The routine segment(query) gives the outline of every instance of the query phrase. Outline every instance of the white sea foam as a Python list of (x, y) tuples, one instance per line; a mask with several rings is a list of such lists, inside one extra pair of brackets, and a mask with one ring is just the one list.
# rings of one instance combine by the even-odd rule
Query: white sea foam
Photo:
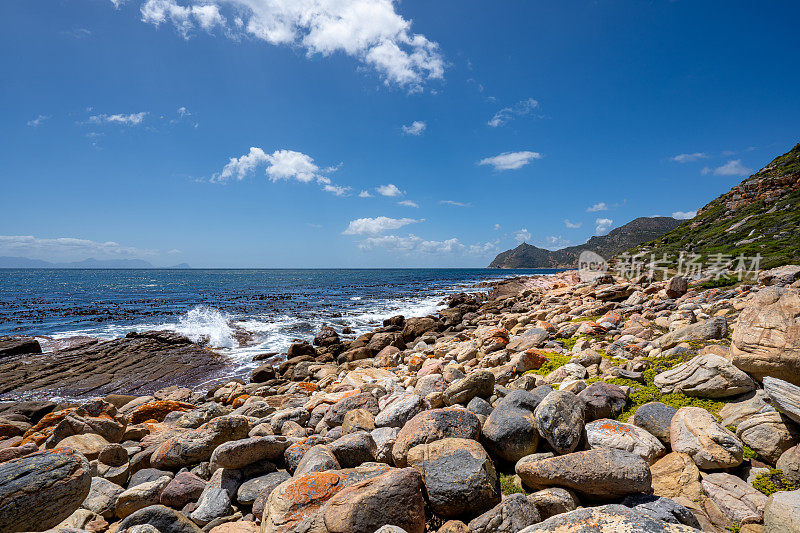
[(190, 310), (172, 327), (168, 326), (162, 329), (171, 329), (198, 343), (206, 343), (213, 348), (235, 348), (239, 345), (235, 338), (230, 316), (213, 307), (197, 306)]

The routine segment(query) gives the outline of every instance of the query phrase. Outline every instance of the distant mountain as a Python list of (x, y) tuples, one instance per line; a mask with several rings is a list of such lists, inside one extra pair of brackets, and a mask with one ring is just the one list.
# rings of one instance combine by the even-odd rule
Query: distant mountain
[(633, 248), (630, 253), (639, 253), (674, 256), (683, 251), (700, 255), (703, 262), (719, 254), (752, 257), (759, 253), (762, 257), (761, 270), (781, 265), (800, 263), (800, 160), (800, 143), (791, 150), (776, 158), (760, 170), (700, 209), (694, 218), (662, 236)]
[(593, 236), (584, 244), (553, 251), (544, 249), (524, 243), (513, 249), (498, 254), (488, 267), (492, 268), (577, 268), (578, 259), (582, 251), (590, 250), (604, 257), (609, 258), (638, 244), (652, 240), (664, 234), (680, 225), (682, 221), (669, 217), (640, 217), (620, 227), (616, 228), (604, 236)]
[[(19, 257), (0, 256), (0, 268), (41, 268), (64, 269), (148, 269), (159, 268), (146, 261), (138, 259), (125, 259), (99, 260), (92, 258), (74, 262), (50, 262), (42, 260)], [(169, 268), (190, 268), (188, 264), (184, 263)]]

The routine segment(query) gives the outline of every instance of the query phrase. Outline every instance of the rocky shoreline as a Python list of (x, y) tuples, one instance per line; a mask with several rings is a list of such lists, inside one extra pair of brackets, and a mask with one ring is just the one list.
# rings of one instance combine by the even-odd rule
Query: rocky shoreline
[[(786, 532), (800, 529), (800, 419), (800, 267), (789, 266), (763, 273), (758, 283), (711, 288), (684, 279), (627, 281), (606, 276), (591, 283), (581, 282), (575, 272), (504, 281), (485, 296), (456, 294), (436, 316), (387, 319), (382, 327), (351, 340), (327, 326), (310, 342), (296, 343), (275, 363), (265, 362), (246, 380), (225, 380), (206, 391), (191, 388), (199, 377), (225, 371), (226, 360), (174, 333), (146, 332), (113, 341), (90, 341), (43, 359), (27, 339), (0, 338), (0, 394), (39, 397), (53, 390), (97, 398), (66, 405), (42, 400), (0, 403), (0, 533), (22, 531), (174, 533), (293, 532), (612, 532)], [(126, 376), (147, 373), (146, 388)]]

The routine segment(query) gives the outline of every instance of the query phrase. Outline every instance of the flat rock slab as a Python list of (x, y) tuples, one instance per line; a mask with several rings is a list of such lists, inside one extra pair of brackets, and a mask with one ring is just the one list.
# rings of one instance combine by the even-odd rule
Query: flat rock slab
[(11, 399), (40, 399), (58, 396), (77, 398), (118, 393), (145, 395), (170, 386), (193, 386), (222, 375), (227, 370), (233, 367), (228, 359), (175, 333), (163, 330), (129, 334), (123, 338), (106, 341), (91, 340), (62, 350), (40, 355), (16, 355), (0, 359), (0, 374), (4, 376), (0, 386), (0, 397)]

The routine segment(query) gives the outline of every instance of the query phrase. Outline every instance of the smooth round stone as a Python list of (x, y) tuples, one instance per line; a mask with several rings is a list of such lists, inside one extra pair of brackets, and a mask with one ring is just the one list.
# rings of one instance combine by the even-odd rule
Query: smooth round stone
[(677, 411), (674, 407), (669, 406), (660, 402), (649, 402), (639, 407), (634, 414), (632, 421), (633, 424), (647, 431), (667, 445), (670, 441), (670, 427), (672, 419)]

